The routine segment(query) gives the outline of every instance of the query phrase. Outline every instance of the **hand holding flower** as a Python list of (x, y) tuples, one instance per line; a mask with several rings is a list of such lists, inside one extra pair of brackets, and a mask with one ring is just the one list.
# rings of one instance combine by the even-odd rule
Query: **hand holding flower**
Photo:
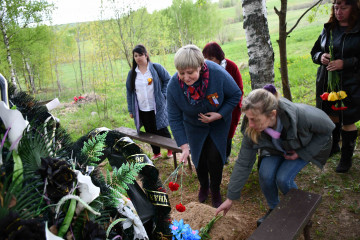
[(328, 65), (330, 61), (330, 55), (329, 53), (325, 53), (321, 55), (321, 59), (320, 60), (323, 65)]
[(187, 143), (182, 145), (179, 147), (183, 150), (182, 151), (180, 158), (180, 162), (182, 162), (182, 163), (186, 164), (186, 161), (188, 157), (190, 154), (190, 149), (188, 144)]
[(333, 71), (342, 70), (343, 68), (343, 60), (339, 59), (331, 61), (330, 61), (327, 67), (325, 68), (329, 71)]

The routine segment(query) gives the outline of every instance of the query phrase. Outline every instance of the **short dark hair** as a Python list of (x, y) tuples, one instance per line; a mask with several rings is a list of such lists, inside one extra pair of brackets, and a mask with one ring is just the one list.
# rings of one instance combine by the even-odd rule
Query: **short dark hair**
[(221, 47), (215, 42), (208, 42), (203, 49), (202, 54), (203, 52), (204, 57), (207, 58), (214, 57), (221, 62), (225, 57), (225, 55)]

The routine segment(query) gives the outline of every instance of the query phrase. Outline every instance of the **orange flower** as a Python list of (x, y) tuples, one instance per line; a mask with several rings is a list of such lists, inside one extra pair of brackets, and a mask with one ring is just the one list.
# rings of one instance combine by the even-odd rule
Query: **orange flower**
[(152, 78), (148, 78), (147, 81), (148, 81), (148, 85), (151, 85), (153, 81), (153, 79)]

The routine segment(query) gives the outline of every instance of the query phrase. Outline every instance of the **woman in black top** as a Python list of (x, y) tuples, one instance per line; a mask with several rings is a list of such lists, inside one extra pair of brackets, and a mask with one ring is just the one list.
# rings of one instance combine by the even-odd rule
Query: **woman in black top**
[[(330, 117), (336, 125), (333, 135), (333, 142), (332, 153), (340, 152), (340, 148), (338, 144), (340, 139), (340, 131), (342, 138), (341, 158), (335, 172), (343, 173), (348, 171), (352, 164), (352, 157), (356, 140), (358, 133), (355, 123), (360, 120), (360, 18), (359, 20), (360, 12), (359, 7), (356, 0), (335, 0), (332, 7), (330, 19), (324, 26), (323, 30), (311, 51), (313, 63), (320, 64), (317, 74), (316, 91), (316, 101), (317, 107), (325, 111)], [(329, 98), (321, 94), (332, 91), (336, 92), (345, 91), (347, 97), (341, 100), (346, 109), (342, 108), (340, 109), (335, 107), (334, 101), (329, 101)], [(339, 84), (335, 88), (328, 83), (328, 75), (331, 71), (339, 75)], [(331, 56), (329, 47), (332, 47), (333, 56)]]

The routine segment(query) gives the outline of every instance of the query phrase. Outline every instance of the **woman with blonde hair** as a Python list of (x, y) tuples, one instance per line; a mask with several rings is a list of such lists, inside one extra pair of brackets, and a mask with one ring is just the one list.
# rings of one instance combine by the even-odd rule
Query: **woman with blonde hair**
[(331, 135), (334, 125), (328, 116), (321, 110), (314, 107), (303, 104), (293, 103), (284, 98), (278, 98), (276, 88), (271, 85), (267, 85), (262, 89), (257, 89), (252, 91), (243, 101), (242, 110), (245, 115), (242, 125), (243, 138), (239, 155), (233, 170), (228, 187), (227, 196), (227, 200), (217, 209), (216, 214), (223, 210), (225, 215), (232, 206), (232, 201), (240, 198), (240, 193), (250, 174), (256, 159), (256, 152), (260, 149), (259, 183), (262, 191), (266, 199), (269, 209), (265, 216), (260, 218), (257, 222), (258, 227), (276, 206), (279, 202), (278, 190), (285, 194), (292, 188), (297, 188), (295, 181), (296, 175), (310, 162), (321, 168), (325, 164), (331, 149)]
[(196, 45), (188, 45), (179, 49), (175, 55), (174, 61), (177, 71), (169, 81), (167, 92), (167, 99), (169, 123), (175, 140), (182, 150), (181, 161), (185, 161), (191, 152), (192, 162), (194, 163), (200, 185), (199, 196), (199, 202), (204, 202), (207, 198), (211, 190), (212, 204), (214, 207), (218, 207), (222, 203), (220, 191), (220, 186), (222, 179), (223, 166), (226, 159), (226, 143), (231, 121), (231, 114), (235, 106), (238, 104), (242, 94), (238, 86), (226, 70), (219, 65), (211, 61), (205, 61), (201, 51)]

